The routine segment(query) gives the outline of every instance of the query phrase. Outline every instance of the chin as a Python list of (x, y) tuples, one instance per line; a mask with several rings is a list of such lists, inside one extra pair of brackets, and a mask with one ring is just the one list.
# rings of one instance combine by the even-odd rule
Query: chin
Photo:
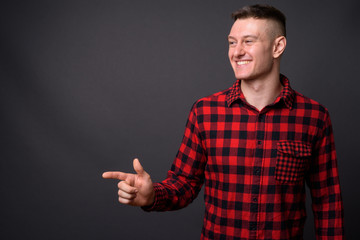
[(236, 79), (247, 80), (247, 79), (251, 79), (253, 74), (252, 74), (247, 71), (243, 71), (245, 70), (241, 71), (237, 71), (235, 72), (234, 70), (234, 74), (236, 78)]
[(246, 80), (250, 79), (250, 76), (237, 74), (236, 76), (235, 74), (235, 78), (238, 79), (242, 80)]

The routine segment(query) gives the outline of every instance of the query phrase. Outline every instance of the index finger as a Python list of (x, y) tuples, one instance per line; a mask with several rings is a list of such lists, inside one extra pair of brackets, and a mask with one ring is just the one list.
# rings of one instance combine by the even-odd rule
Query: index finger
[(108, 179), (125, 180), (126, 180), (126, 178), (128, 174), (122, 172), (114, 171), (110, 171), (108, 172), (104, 172), (102, 175), (103, 178)]

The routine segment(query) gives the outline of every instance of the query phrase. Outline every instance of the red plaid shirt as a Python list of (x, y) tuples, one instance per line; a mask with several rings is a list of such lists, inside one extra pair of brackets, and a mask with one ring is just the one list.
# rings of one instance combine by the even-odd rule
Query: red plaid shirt
[(183, 208), (194, 200), (205, 182), (204, 198), (205, 202), (204, 222), (201, 239), (302, 239), (304, 224), (306, 218), (305, 203), (305, 181), (311, 191), (317, 239), (343, 239), (343, 210), (338, 176), (337, 163), (331, 124), (328, 112), (323, 106), (291, 89), (288, 79), (281, 75), (283, 89), (276, 101), (259, 112), (247, 103), (241, 91), (239, 80), (229, 89), (201, 99), (194, 104), (189, 115), (182, 143), (167, 178), (160, 183), (154, 183), (156, 197), (154, 205), (144, 209), (148, 211), (165, 211)]

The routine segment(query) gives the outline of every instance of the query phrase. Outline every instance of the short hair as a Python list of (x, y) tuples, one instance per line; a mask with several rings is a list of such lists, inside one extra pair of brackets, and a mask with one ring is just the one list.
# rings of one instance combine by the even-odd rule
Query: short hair
[(286, 18), (284, 14), (279, 10), (272, 6), (268, 5), (255, 4), (257, 5), (246, 6), (236, 11), (231, 14), (232, 19), (235, 21), (238, 19), (245, 19), (249, 18), (262, 19), (269, 19), (273, 20), (279, 24), (280, 26), (280, 30), (282, 35), (286, 37)]

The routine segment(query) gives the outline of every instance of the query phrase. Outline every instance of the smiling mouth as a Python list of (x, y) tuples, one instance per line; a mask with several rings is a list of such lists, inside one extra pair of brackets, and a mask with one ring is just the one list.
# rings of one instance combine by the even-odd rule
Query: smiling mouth
[(238, 65), (244, 65), (250, 63), (250, 61), (239, 61), (235, 63)]

